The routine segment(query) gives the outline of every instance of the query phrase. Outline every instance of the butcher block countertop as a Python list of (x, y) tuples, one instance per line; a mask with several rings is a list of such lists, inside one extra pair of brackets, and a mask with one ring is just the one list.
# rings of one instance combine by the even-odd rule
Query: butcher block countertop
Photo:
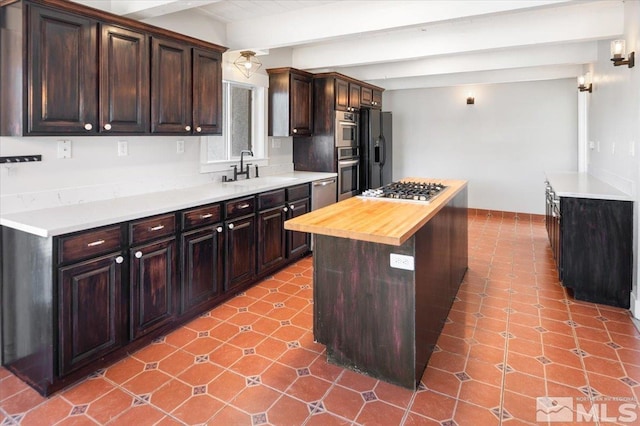
[(468, 181), (460, 180), (448, 180), (410, 177), (401, 180), (406, 181), (435, 182), (443, 184), (448, 187), (429, 203), (377, 198), (354, 197), (295, 218), (285, 222), (286, 229), (384, 244), (400, 246), (442, 209), (456, 194), (466, 187)]

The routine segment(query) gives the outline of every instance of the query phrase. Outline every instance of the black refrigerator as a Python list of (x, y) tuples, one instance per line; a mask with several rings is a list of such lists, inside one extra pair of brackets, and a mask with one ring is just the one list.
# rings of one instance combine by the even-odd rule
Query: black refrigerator
[(377, 188), (392, 182), (392, 113), (378, 110), (364, 108), (360, 110), (360, 150), (361, 166), (360, 191)]

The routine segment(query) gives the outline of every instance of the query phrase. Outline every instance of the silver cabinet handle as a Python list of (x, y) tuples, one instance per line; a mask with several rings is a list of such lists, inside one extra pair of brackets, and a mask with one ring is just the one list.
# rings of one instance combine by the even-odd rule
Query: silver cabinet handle
[(235, 224), (232, 223), (228, 224), (228, 228), (231, 229), (235, 228), (234, 227), (234, 225)]
[(104, 129), (107, 130), (111, 130), (112, 127), (111, 124), (108, 123), (104, 125)]
[(87, 123), (84, 125), (84, 129), (90, 131), (88, 130), (92, 130), (93, 126), (91, 125), (93, 124)]
[(116, 257), (115, 262), (118, 264), (122, 264), (124, 260), (125, 259), (121, 256), (117, 256), (119, 257)]
[(149, 231), (155, 231), (160, 230), (164, 228), (164, 225), (156, 225), (158, 226), (151, 227), (150, 226)]
[(295, 205), (291, 204), (289, 206), (293, 212), (294, 208), (295, 210)]
[(327, 185), (335, 183), (335, 179), (333, 180), (331, 180), (319, 182), (315, 182), (314, 181), (313, 186), (327, 186)]
[(143, 255), (141, 251), (137, 251), (134, 255), (136, 258), (140, 259), (142, 256)]
[(200, 218), (203, 219), (211, 218), (214, 215), (211, 213), (206, 213), (208, 214), (204, 214), (200, 215)]
[(238, 205), (239, 210), (240, 209), (244, 209), (250, 207), (250, 204), (248, 203), (243, 203), (245, 204)]
[(106, 241), (101, 239), (87, 244), (87, 247), (93, 247), (98, 246), (105, 243), (105, 242)]
[(187, 125), (186, 127), (185, 125), (185, 130), (188, 131), (192, 130), (191, 129), (191, 126)]
[(221, 226), (218, 226), (216, 229), (217, 232), (220, 233), (224, 230), (223, 229)]
[(197, 127), (196, 128), (196, 132), (201, 132), (202, 130), (203, 129), (199, 126)]

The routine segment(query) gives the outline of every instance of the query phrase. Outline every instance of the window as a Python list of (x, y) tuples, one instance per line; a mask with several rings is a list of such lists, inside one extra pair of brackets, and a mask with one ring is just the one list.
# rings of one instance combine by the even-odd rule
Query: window
[(265, 88), (256, 86), (233, 82), (223, 81), (223, 125), (222, 136), (209, 136), (203, 139), (202, 163), (213, 166), (203, 168), (202, 172), (215, 171), (215, 163), (226, 163), (239, 160), (241, 150), (252, 150), (254, 154), (252, 161), (264, 158), (264, 141), (266, 132), (264, 116), (265, 106)]

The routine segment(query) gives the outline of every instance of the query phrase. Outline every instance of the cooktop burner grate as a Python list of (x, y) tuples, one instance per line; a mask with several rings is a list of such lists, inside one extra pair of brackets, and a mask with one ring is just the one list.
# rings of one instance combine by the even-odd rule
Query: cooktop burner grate
[(379, 188), (367, 190), (362, 193), (362, 197), (373, 198), (381, 198), (423, 202), (427, 203), (448, 187), (440, 183), (403, 181), (401, 182), (394, 182)]

